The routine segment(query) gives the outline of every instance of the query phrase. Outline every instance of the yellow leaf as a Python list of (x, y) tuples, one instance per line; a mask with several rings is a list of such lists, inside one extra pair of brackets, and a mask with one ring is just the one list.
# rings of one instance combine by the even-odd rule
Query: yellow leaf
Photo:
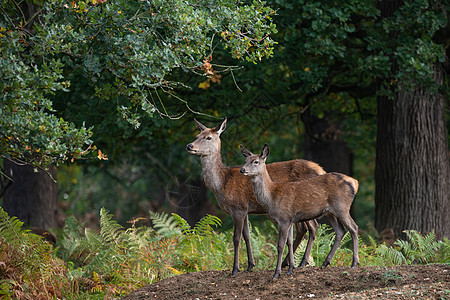
[(204, 90), (208, 89), (210, 86), (210, 81), (209, 79), (203, 82), (199, 83), (198, 87)]
[(182, 274), (182, 272), (176, 269), (169, 266), (168, 269), (172, 271), (173, 274), (177, 275)]

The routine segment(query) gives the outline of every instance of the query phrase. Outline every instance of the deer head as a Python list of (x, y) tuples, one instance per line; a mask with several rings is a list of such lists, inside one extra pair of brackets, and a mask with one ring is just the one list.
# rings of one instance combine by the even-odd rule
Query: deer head
[(255, 176), (263, 172), (265, 166), (265, 162), (270, 152), (267, 144), (265, 144), (262, 150), (261, 154), (257, 155), (254, 154), (241, 145), (240, 146), (242, 154), (246, 157), (246, 161), (244, 165), (240, 170), (240, 174), (241, 173), (248, 176)]
[(194, 120), (200, 132), (197, 136), (196, 140), (186, 146), (186, 150), (191, 154), (201, 156), (206, 156), (215, 154), (220, 153), (220, 144), (221, 146), (220, 136), (223, 131), (225, 131), (227, 119), (225, 118), (220, 125), (213, 128), (208, 128), (195, 119)]

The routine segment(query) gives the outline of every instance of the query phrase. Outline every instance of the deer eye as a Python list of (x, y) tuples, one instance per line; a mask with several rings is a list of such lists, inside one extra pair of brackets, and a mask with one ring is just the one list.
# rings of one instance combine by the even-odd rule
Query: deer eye
[(205, 138), (207, 139), (205, 140), (211, 140), (213, 138), (209, 136)]
[(258, 165), (259, 163), (258, 159), (257, 161), (256, 159), (253, 163), (255, 164), (253, 165)]

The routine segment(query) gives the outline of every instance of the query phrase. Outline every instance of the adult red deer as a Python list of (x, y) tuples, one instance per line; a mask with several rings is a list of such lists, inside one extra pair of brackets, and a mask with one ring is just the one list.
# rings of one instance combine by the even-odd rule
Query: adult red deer
[[(221, 209), (232, 216), (234, 227), (233, 244), (234, 242), (234, 260), (232, 274), (234, 277), (239, 270), (239, 245), (242, 234), (246, 244), (248, 260), (248, 272), (255, 266), (249, 238), (248, 214), (267, 214), (266, 210), (257, 202), (253, 193), (252, 185), (250, 179), (239, 174), (239, 166), (230, 167), (224, 166), (220, 155), (221, 145), (220, 135), (226, 128), (227, 118), (218, 126), (213, 128), (209, 128), (194, 119), (200, 131), (195, 141), (187, 145), (186, 149), (191, 154), (200, 156), (202, 168), (202, 173), (205, 184), (214, 194)], [(292, 161), (279, 162), (267, 165), (270, 176), (275, 180), (280, 181), (296, 180), (314, 177), (326, 173), (318, 164), (309, 161), (303, 160), (290, 160)], [(318, 226), (317, 221), (311, 220), (305, 223), (301, 222), (296, 224), (297, 232), (293, 247), (294, 252), (307, 230), (309, 230), (309, 237), (306, 250), (300, 266), (305, 266), (310, 253)]]
[[(277, 224), (279, 232), (279, 238), (277, 247), (278, 253), (277, 265), (273, 278), (275, 279), (280, 275), (282, 255), (288, 236), (288, 232), (293, 223), (311, 220), (320, 217), (324, 214), (328, 216), (336, 234), (335, 240), (331, 250), (322, 266), (327, 266), (331, 261), (340, 243), (345, 232), (343, 225), (349, 230), (353, 241), (353, 257), (352, 268), (359, 264), (358, 249), (358, 227), (350, 215), (350, 207), (358, 189), (358, 180), (339, 173), (328, 173), (301, 181), (291, 182), (274, 182), (269, 175), (268, 167), (265, 162), (269, 154), (269, 146), (265, 144), (261, 154), (256, 155), (241, 146), (242, 153), (246, 158), (245, 164), (239, 171), (247, 177), (251, 177), (254, 193), (258, 202), (268, 213), (269, 218)], [(288, 274), (292, 274), (293, 266), (293, 252), (289, 250), (289, 267)]]

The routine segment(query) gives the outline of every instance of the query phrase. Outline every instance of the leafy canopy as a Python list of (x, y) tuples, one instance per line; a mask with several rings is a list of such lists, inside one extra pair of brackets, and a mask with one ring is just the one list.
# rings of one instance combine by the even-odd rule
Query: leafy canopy
[(0, 149), (1, 157), (36, 166), (41, 166), (81, 157), (96, 148), (91, 147), (92, 128), (78, 127), (58, 117), (53, 107), (52, 96), (57, 92), (71, 90), (71, 74), (80, 74), (93, 86), (97, 99), (116, 101), (119, 114), (138, 128), (140, 116), (158, 113), (162, 116), (167, 116), (166, 112), (157, 109), (153, 92), (158, 90), (170, 94), (189, 109), (188, 104), (176, 95), (176, 89), (184, 83), (170, 80), (170, 73), (177, 69), (206, 76), (210, 71), (210, 62), (215, 48), (220, 42), (230, 51), (233, 58), (255, 62), (271, 55), (275, 43), (269, 35), (277, 30), (270, 17), (275, 12), (259, 0), (247, 3), (238, 0), (200, 1), (163, 0), (131, 1), (122, 0), (54, 1), (41, 0), (29, 1), (8, 0), (0, 3), (0, 114)]

